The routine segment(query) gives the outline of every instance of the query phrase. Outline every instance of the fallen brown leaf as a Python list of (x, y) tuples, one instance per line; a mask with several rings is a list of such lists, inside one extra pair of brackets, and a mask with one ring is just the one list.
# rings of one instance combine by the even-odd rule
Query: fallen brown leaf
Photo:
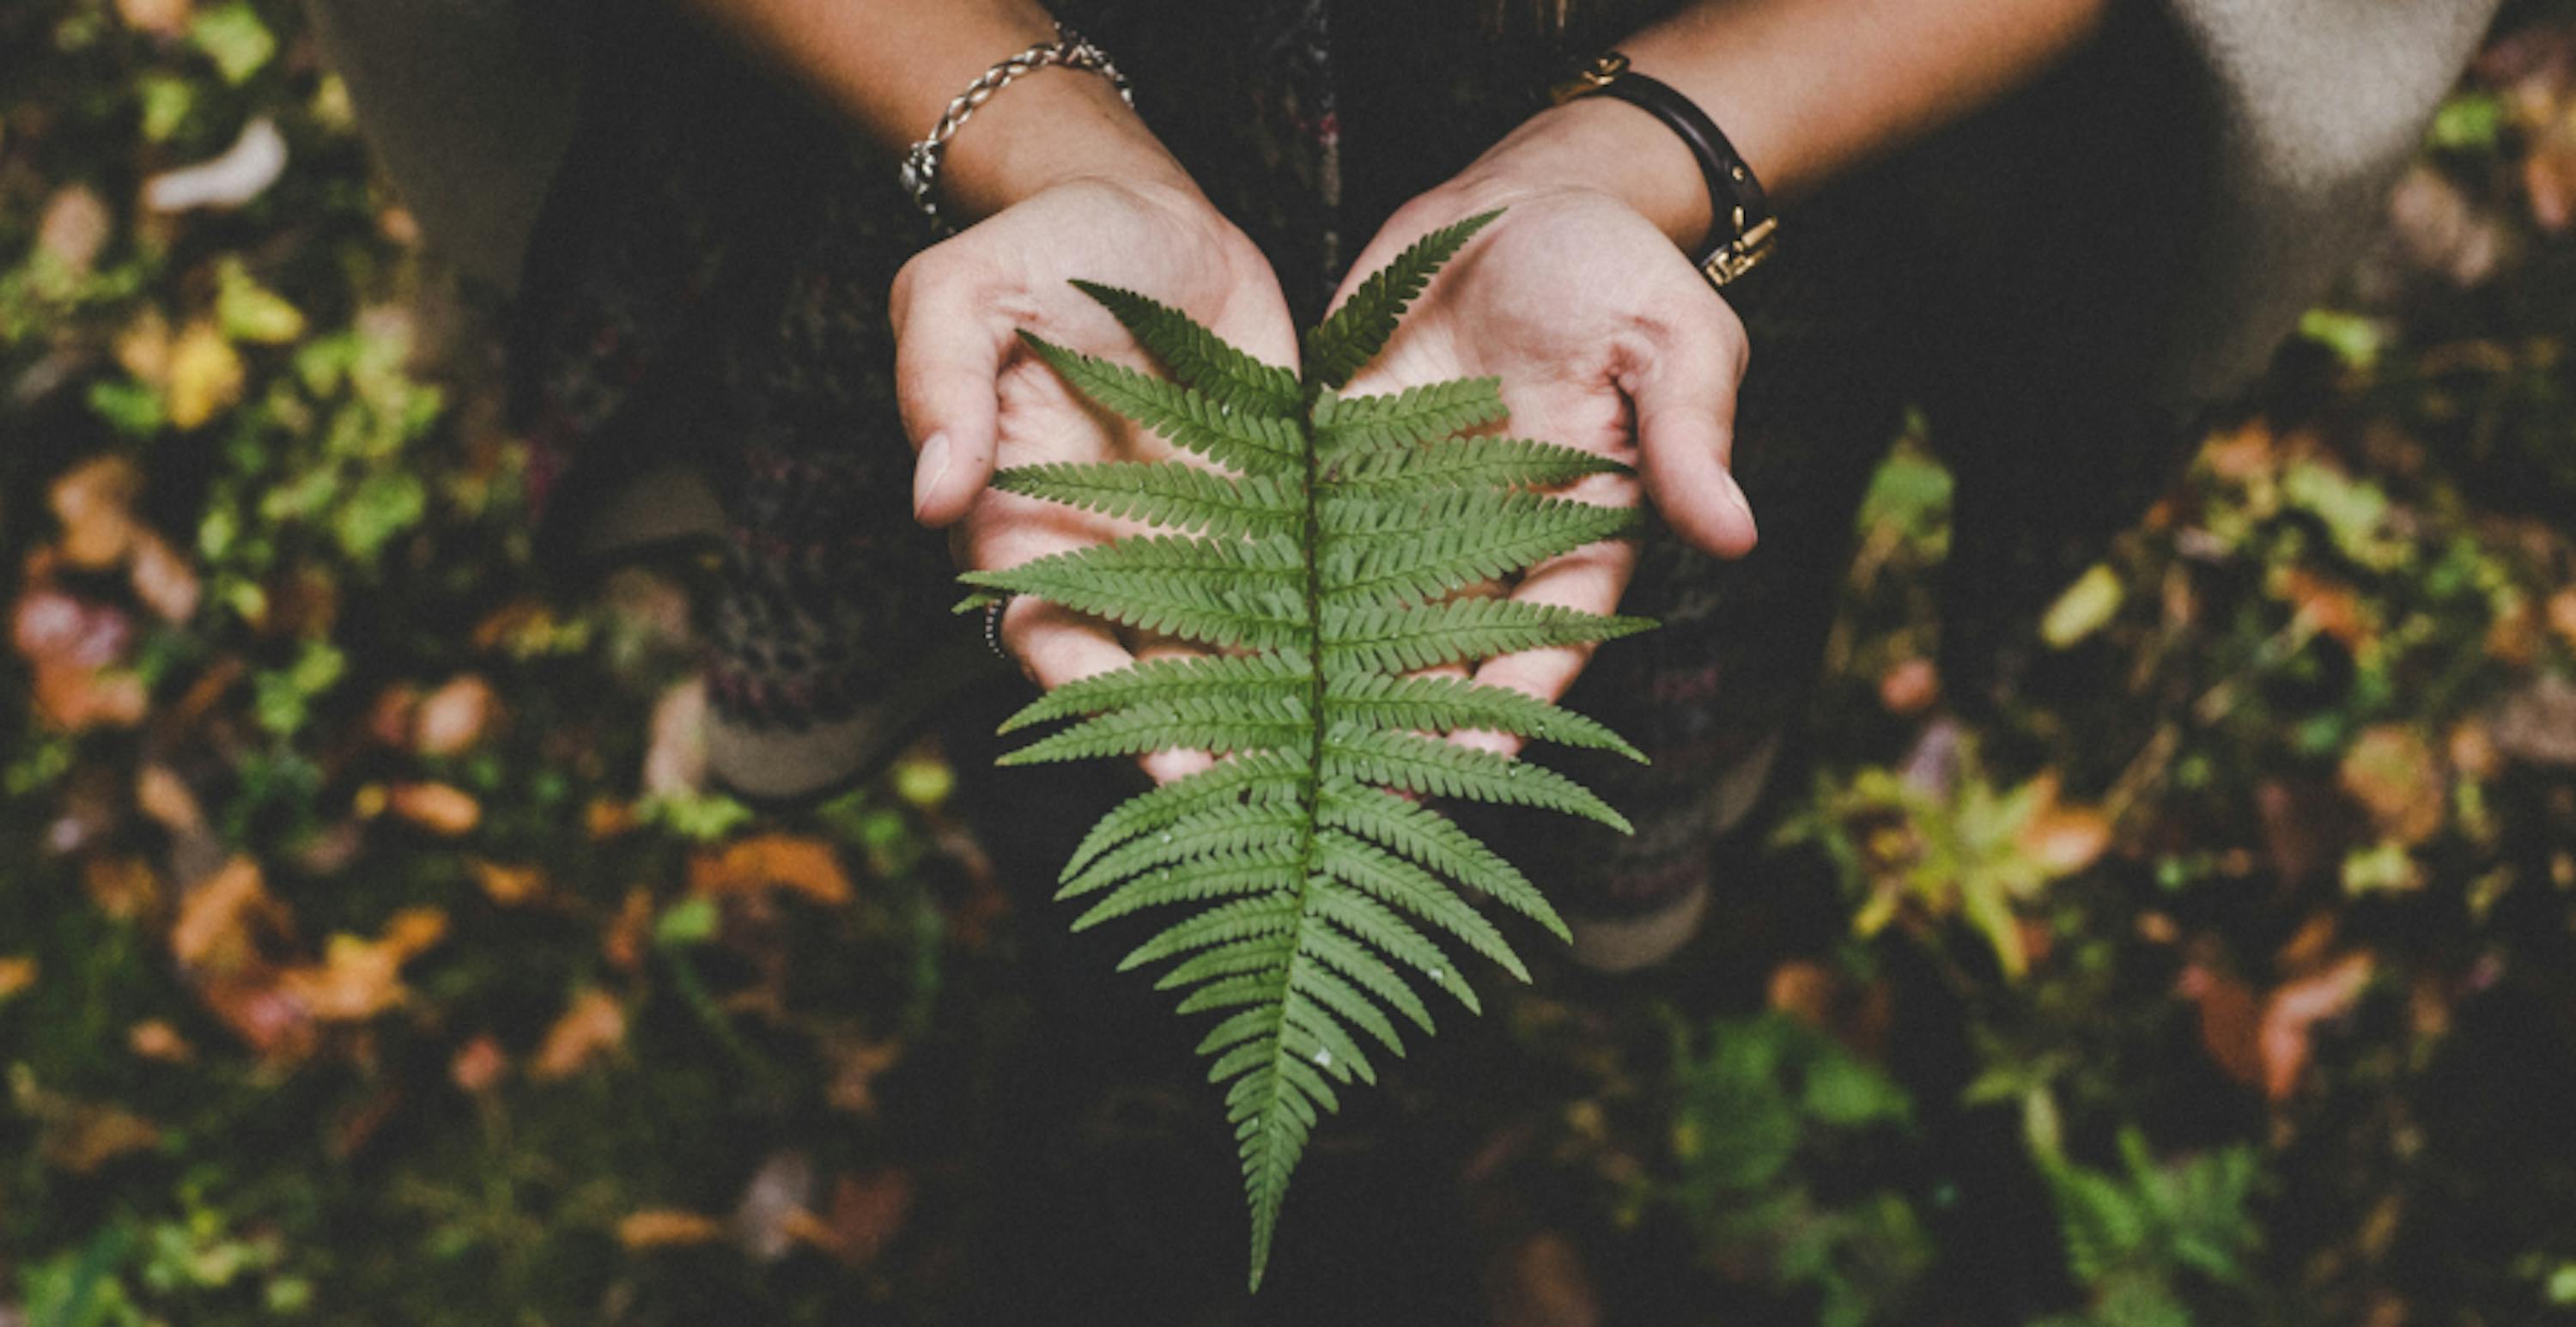
[(1544, 1230), (1525, 1237), (1503, 1250), (1487, 1268), (1486, 1283), (1487, 1300), (1497, 1327), (1596, 1327), (1603, 1321), (1598, 1294), (1580, 1253), (1569, 1237)]
[(481, 822), (481, 806), (471, 795), (451, 785), (440, 783), (417, 782), (393, 785), (388, 791), (388, 806), (396, 816), (437, 834), (453, 837), (469, 833)]
[(835, 1182), (829, 1210), (821, 1216), (800, 1209), (789, 1214), (781, 1225), (788, 1234), (854, 1268), (864, 1267), (876, 1260), (899, 1233), (912, 1205), (915, 1187), (908, 1171), (889, 1167), (862, 1175), (845, 1175)]
[(654, 1209), (631, 1214), (618, 1223), (618, 1240), (632, 1253), (664, 1248), (708, 1244), (723, 1238), (724, 1228), (721, 1223), (705, 1215), (678, 1209)]
[(220, 974), (246, 971), (259, 963), (258, 932), (282, 930), (287, 911), (266, 890), (260, 870), (251, 858), (237, 856), (211, 877), (197, 885), (183, 898), (169, 938), (170, 949), (180, 965)]
[(2276, 1102), (2287, 1100), (2296, 1090), (2312, 1055), (2311, 1032), (2315, 1024), (2350, 1011), (2366, 988), (2376, 968), (2370, 953), (2355, 951), (2320, 971), (2286, 983), (2273, 991), (2263, 1007), (2259, 1037), (2265, 1094)]
[(125, 558), (139, 531), (131, 513), (131, 504), (143, 485), (141, 472), (129, 458), (111, 455), (93, 458), (71, 468), (55, 480), (48, 493), (48, 506), (64, 530), (59, 545), (66, 560), (78, 567), (94, 570), (115, 566)]
[(496, 1086), (509, 1067), (508, 1057), (495, 1038), (486, 1034), (475, 1037), (459, 1050), (451, 1060), (450, 1077), (459, 1089), (470, 1094), (480, 1094)]
[(834, 1108), (865, 1116), (874, 1114), (877, 1104), (873, 1089), (876, 1078), (899, 1063), (906, 1047), (897, 1037), (874, 1041), (836, 1037), (824, 1042), (821, 1054), (831, 1070), (826, 1102)]
[(623, 971), (635, 971), (641, 966), (650, 943), (655, 916), (655, 910), (650, 892), (641, 885), (628, 890), (617, 916), (604, 931), (602, 937), (602, 952), (611, 964)]
[(311, 1053), (316, 1041), (315, 1025), (308, 1008), (262, 974), (243, 978), (220, 977), (207, 981), (198, 992), (201, 1004), (256, 1053), (273, 1061), (295, 1061)]
[(2194, 1003), (2198, 1010), (2201, 1041), (2210, 1058), (2227, 1076), (2252, 1088), (2265, 1085), (2265, 1068), (2259, 1041), (2258, 999), (2249, 984), (2207, 963), (2195, 962), (2183, 968), (2176, 985), (2177, 992)]
[(432, 908), (407, 909), (389, 922), (382, 937), (373, 941), (350, 935), (331, 936), (321, 964), (291, 968), (279, 974), (280, 989), (303, 1004), (314, 1018), (328, 1022), (364, 1021), (401, 1004), (409, 995), (399, 976), (402, 965), (443, 937), (447, 925), (445, 915)]
[(541, 1081), (556, 1081), (577, 1073), (602, 1054), (623, 1044), (628, 1026), (623, 1008), (610, 994), (592, 987), (577, 994), (567, 1011), (552, 1025), (528, 1069), (531, 1077)]
[(141, 858), (98, 854), (83, 861), (83, 889), (93, 905), (106, 915), (118, 921), (135, 921), (157, 911), (161, 903), (161, 891), (158, 879), (150, 867)]
[(839, 906), (851, 901), (852, 887), (832, 845), (818, 840), (771, 833), (739, 841), (716, 853), (701, 853), (691, 861), (690, 884), (692, 891), (713, 896), (751, 892), (773, 887), (801, 895), (823, 906)]
[(41, 1150), (48, 1163), (75, 1174), (90, 1174), (115, 1158), (157, 1147), (162, 1137), (157, 1126), (147, 1119), (114, 1105), (81, 1105), (46, 1131)]
[(0, 956), (0, 1002), (4, 1002), (33, 987), (39, 977), (40, 967), (36, 959), (25, 956)]
[(479, 887), (496, 904), (506, 907), (517, 906), (531, 901), (544, 893), (545, 883), (543, 873), (536, 867), (509, 865), (473, 857), (468, 864)]
[(130, 27), (165, 38), (179, 36), (187, 32), (192, 16), (193, 0), (117, 0), (116, 9), (121, 19)]
[(1938, 699), (1940, 688), (1938, 670), (1930, 660), (1914, 656), (1901, 662), (1883, 674), (1878, 685), (1881, 705), (1891, 714), (1909, 716), (1927, 709)]
[(2410, 725), (2382, 724), (2365, 729), (2348, 748), (2337, 771), (2340, 785), (2367, 809), (2382, 836), (2410, 846), (2432, 838), (2443, 823), (2447, 789), (2429, 742)]
[(128, 1047), (135, 1055), (145, 1059), (168, 1063), (186, 1063), (194, 1059), (195, 1049), (165, 1020), (151, 1019), (135, 1023), (128, 1029)]
[(155, 763), (144, 765), (137, 773), (135, 787), (136, 804), (145, 816), (174, 836), (203, 832), (207, 826), (201, 803), (184, 779), (166, 765)]

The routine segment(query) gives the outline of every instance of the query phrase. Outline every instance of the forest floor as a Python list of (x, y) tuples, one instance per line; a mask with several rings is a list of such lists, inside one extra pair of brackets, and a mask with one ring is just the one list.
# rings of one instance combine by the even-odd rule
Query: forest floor
[(421, 252), (415, 223), (371, 174), (346, 100), (285, 0), (26, 0), (0, 12), (0, 547), (14, 573), (0, 767), (0, 1325), (219, 1323), (1406, 1323), (2505, 1324), (2576, 1310), (2576, 19), (2524, 5), (2443, 110), (2380, 248), (2303, 327), (2257, 398), (2212, 429), (2187, 476), (2032, 625), (2007, 692), (1957, 704), (1934, 663), (1952, 487), (1928, 425), (1897, 438), (1869, 493), (1799, 776), (1774, 788), (1766, 841), (1683, 964), (1624, 982), (1545, 962), (1526, 988), (1484, 973), (1487, 1002), (1325, 1126), (1290, 1199), (1271, 1286), (1246, 1302), (1233, 1149), (1177, 1019), (1064, 926), (1039, 877), (965, 828), (994, 779), (925, 739), (870, 783), (812, 809), (765, 812), (700, 787), (691, 595), (707, 569), (685, 552), (566, 586), (541, 574), (526, 528), (526, 450), (503, 426), (493, 317)]

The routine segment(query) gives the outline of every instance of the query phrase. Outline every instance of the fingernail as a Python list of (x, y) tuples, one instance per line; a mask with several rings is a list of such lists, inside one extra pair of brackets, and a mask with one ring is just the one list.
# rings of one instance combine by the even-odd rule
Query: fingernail
[(1723, 472), (1725, 480), (1722, 498), (1735, 509), (1748, 531), (1757, 532), (1754, 537), (1758, 537), (1759, 524), (1750, 506), (1748, 498), (1730, 472)]
[(918, 456), (913, 487), (913, 506), (918, 517), (928, 500), (948, 471), (951, 459), (948, 439), (943, 432), (933, 434), (923, 445)]

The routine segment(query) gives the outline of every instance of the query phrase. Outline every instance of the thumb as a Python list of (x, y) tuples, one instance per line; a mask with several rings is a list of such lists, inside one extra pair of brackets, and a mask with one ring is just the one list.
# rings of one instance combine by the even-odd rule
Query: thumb
[(1666, 524), (1692, 546), (1717, 557), (1738, 557), (1752, 550), (1759, 533), (1748, 501), (1730, 471), (1736, 390), (1743, 363), (1742, 353), (1713, 336), (1668, 349), (1630, 386), (1646, 489)]
[(916, 516), (925, 526), (942, 527), (960, 518), (988, 481), (994, 467), (998, 410), (997, 383), (1009, 340), (1007, 329), (996, 329), (967, 308), (941, 307), (946, 300), (909, 301), (896, 338), (895, 387), (905, 432), (918, 449), (912, 496)]

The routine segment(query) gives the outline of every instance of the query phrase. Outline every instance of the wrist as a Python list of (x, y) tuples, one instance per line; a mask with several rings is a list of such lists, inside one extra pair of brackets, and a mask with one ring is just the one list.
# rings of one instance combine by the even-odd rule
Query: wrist
[(948, 145), (937, 184), (942, 211), (961, 225), (969, 224), (1060, 184), (1090, 179), (1200, 197), (1194, 181), (1104, 77), (1088, 70), (1043, 69), (1012, 83), (986, 103)]
[(1606, 194), (1645, 217), (1686, 253), (1696, 252), (1714, 223), (1709, 198), (1690, 148), (1648, 113), (1622, 102), (1599, 97), (1576, 100), (1543, 111), (1526, 121), (1469, 166), (1449, 187), (1481, 200), (1502, 202), (1516, 196), (1573, 189)]

